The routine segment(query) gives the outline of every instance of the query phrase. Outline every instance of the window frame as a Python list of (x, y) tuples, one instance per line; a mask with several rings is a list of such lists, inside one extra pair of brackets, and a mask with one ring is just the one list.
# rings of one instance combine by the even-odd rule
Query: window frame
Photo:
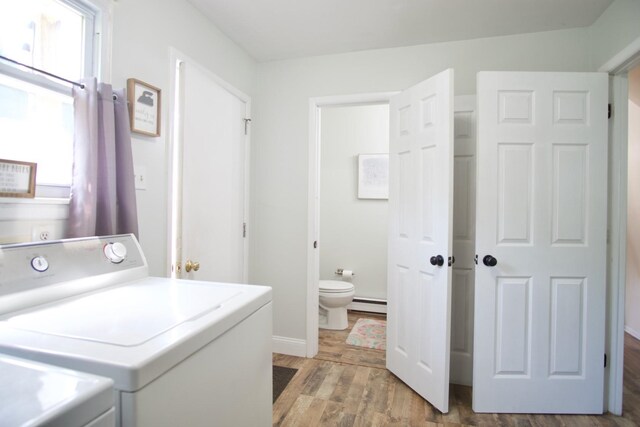
[[(83, 36), (84, 40), (83, 61), (83, 68), (82, 73), (83, 77), (95, 76), (100, 80), (108, 80), (110, 75), (112, 12), (112, 4), (110, 0), (56, 0), (75, 10), (84, 16)], [(65, 95), (72, 96), (72, 87), (68, 84), (5, 62), (0, 60), (0, 73), (31, 84)], [(70, 186), (60, 185), (49, 185), (36, 184), (36, 199), (69, 200)], [(11, 203), (16, 201), (11, 199), (0, 198), (0, 203)]]

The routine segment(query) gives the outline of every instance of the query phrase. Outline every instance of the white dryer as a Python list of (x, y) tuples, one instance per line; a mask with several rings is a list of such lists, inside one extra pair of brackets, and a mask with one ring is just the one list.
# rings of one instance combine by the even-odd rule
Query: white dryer
[(4, 355), (0, 355), (0, 377), (2, 386), (0, 388), (0, 426), (25, 427), (47, 426), (52, 427), (115, 427), (115, 419), (113, 383), (110, 379)]
[(0, 352), (111, 378), (116, 391), (116, 421), (118, 426), (271, 426), (272, 410), (271, 350), (272, 322), (271, 293), (270, 287), (193, 281), (148, 277), (147, 263), (136, 239), (131, 234), (96, 238), (74, 239), (40, 243), (0, 246)]

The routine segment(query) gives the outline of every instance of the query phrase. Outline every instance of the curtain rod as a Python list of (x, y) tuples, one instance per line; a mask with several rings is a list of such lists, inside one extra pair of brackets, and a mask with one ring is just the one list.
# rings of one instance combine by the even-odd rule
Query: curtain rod
[[(4, 56), (0, 54), (0, 58), (7, 61), (29, 69), (48, 76), (65, 82), (83, 89), (86, 88), (84, 84), (70, 80), (54, 74), (29, 65), (25, 64)], [(117, 98), (117, 97), (114, 93), (113, 98), (114, 102)]]
[(84, 89), (85, 85), (62, 77), (40, 69), (29, 65), (25, 64), (4, 56), (0, 55), (0, 59), (2, 59), (18, 65), (29, 69), (48, 76), (65, 82)]

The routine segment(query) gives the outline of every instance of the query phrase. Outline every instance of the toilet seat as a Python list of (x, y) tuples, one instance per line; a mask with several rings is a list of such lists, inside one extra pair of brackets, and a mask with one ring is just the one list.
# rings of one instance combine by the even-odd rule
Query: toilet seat
[(319, 291), (323, 293), (346, 293), (354, 291), (354, 285), (349, 282), (330, 280), (319, 280)]

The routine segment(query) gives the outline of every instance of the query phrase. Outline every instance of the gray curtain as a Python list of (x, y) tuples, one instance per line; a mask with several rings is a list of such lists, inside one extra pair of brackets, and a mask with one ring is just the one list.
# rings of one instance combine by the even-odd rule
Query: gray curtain
[(138, 226), (129, 118), (125, 90), (112, 90), (111, 84), (97, 83), (96, 78), (83, 80), (84, 88), (73, 87), (75, 129), (74, 140), (74, 161), (67, 233), (68, 237), (98, 236), (131, 233), (138, 235)]

